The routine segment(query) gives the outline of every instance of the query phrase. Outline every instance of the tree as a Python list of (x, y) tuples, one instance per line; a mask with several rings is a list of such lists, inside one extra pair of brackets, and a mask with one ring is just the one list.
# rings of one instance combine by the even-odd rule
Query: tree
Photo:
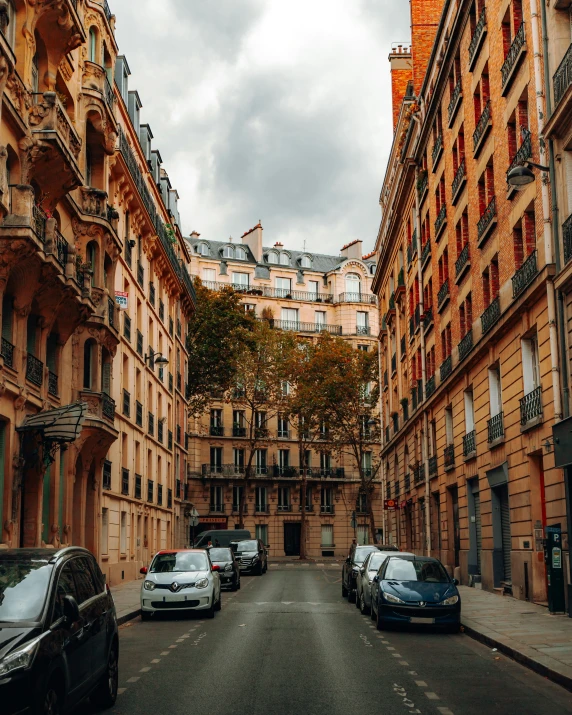
[(214, 291), (206, 289), (198, 278), (195, 283), (197, 296), (196, 309), (190, 321), (187, 342), (189, 368), (187, 394), (189, 401), (189, 415), (199, 416), (207, 409), (212, 393), (224, 393), (234, 384), (237, 361), (244, 349), (248, 349), (252, 344), (252, 333), (255, 320), (253, 316), (245, 312), (241, 302), (241, 295), (231, 288)]
[(373, 498), (376, 478), (381, 466), (379, 412), (379, 380), (377, 352), (356, 351), (349, 343), (340, 338), (323, 333), (312, 351), (312, 355), (304, 372), (305, 392), (314, 405), (305, 407), (318, 416), (327, 429), (322, 436), (322, 444), (339, 457), (347, 457), (354, 465), (360, 481), (360, 493), (365, 495), (366, 504), (372, 541), (375, 541), (375, 521), (373, 511)]
[[(296, 348), (295, 334), (272, 329), (267, 321), (258, 321), (253, 324), (249, 343), (244, 343), (234, 365), (234, 386), (228, 390), (227, 401), (231, 403), (239, 421), (233, 423), (233, 432), (240, 429), (240, 436), (244, 436), (247, 453), (244, 465), (237, 465), (237, 472), (242, 472), (244, 484), (240, 497), (239, 512), (239, 529), (244, 527), (244, 510), (247, 493), (256, 469), (253, 465), (256, 451), (272, 440), (266, 424), (284, 410), (287, 404), (287, 395), (284, 387), (288, 377), (288, 369), (292, 353)], [(260, 473), (267, 473), (269, 466), (257, 465)]]

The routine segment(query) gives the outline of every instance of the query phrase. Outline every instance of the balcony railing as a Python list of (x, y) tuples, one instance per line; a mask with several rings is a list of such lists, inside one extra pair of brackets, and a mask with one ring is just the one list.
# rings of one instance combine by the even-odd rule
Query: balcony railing
[(452, 372), (452, 356), (450, 355), (445, 358), (440, 367), (440, 374), (441, 382), (445, 381), (449, 376)]
[(220, 437), (224, 436), (224, 427), (221, 425), (211, 425), (210, 428), (210, 435), (216, 437)]
[(65, 269), (67, 263), (68, 255), (69, 245), (65, 238), (61, 234), (60, 232), (56, 230), (55, 234), (56, 250), (55, 255), (57, 259), (59, 264)]
[(481, 317), (482, 331), (483, 335), (489, 331), (500, 318), (500, 300), (498, 295), (485, 310)]
[(491, 105), (490, 100), (488, 100), (477, 123), (473, 136), (474, 153), (476, 153), (488, 129), (491, 125)]
[(503, 93), (508, 86), (515, 70), (526, 42), (524, 21), (520, 26), (509, 49), (505, 60), (501, 68), (502, 85)]
[(49, 370), (48, 377), (48, 393), (53, 396), (57, 397), (59, 393), (58, 390), (58, 375)]
[(318, 323), (308, 323), (295, 321), (277, 320), (274, 319), (270, 320), (270, 326), (276, 329), (290, 331), (306, 333), (316, 333), (327, 332), (333, 334), (340, 335), (342, 334), (342, 330), (341, 326)]
[(420, 464), (415, 468), (413, 473), (414, 475), (414, 484), (417, 485), (423, 483), (425, 480), (425, 464)]
[(137, 264), (137, 281), (140, 286), (143, 287), (144, 283), (144, 269), (143, 265), (139, 262)]
[(459, 353), (459, 361), (461, 361), (470, 353), (473, 348), (473, 331), (471, 327), (461, 341), (460, 341), (458, 349)]
[(478, 222), (477, 227), (479, 242), (482, 241), (496, 223), (496, 197), (493, 197)]
[(434, 393), (436, 388), (435, 377), (433, 374), (432, 376), (427, 379), (426, 384), (426, 398), (428, 398)]
[(431, 478), (437, 476), (438, 472), (437, 460), (437, 456), (435, 455), (430, 457), (429, 458), (429, 477)]
[(157, 423), (157, 438), (160, 443), (163, 443), (164, 437), (164, 423), (160, 418)]
[(554, 102), (555, 106), (558, 105), (564, 95), (572, 83), (572, 45), (570, 45), (563, 59), (555, 73), (553, 78), (554, 92)]
[(45, 243), (46, 237), (46, 224), (47, 218), (43, 211), (37, 206), (33, 204), (32, 211), (32, 223), (34, 231), (38, 239), (43, 243)]
[(532, 140), (530, 131), (522, 128), (522, 134), (523, 140), (521, 145), (514, 157), (507, 171), (507, 175), (517, 166), (522, 165), (526, 161), (532, 157)]
[(466, 459), (476, 453), (476, 431), (472, 429), (472, 431), (463, 436), (463, 454)]
[(439, 310), (449, 297), (449, 282), (447, 278), (443, 283), (438, 292), (438, 304)]
[(428, 187), (428, 175), (426, 171), (420, 175), (417, 188), (418, 190), (418, 195), (421, 202), (424, 197)]
[(447, 205), (443, 204), (436, 219), (435, 224), (435, 239), (439, 236), (446, 223), (447, 217), (446, 206)]
[(40, 388), (43, 384), (44, 364), (33, 355), (29, 353), (27, 354), (26, 373), (26, 379)]
[(1, 338), (1, 350), (0, 352), (4, 360), (4, 365), (13, 369), (14, 365), (13, 357), (14, 355), (14, 346), (9, 341), (4, 338)]
[(246, 427), (242, 426), (237, 425), (233, 426), (233, 437), (246, 437)]
[(471, 70), (474, 62), (478, 54), (479, 49), (485, 33), (487, 24), (486, 19), (486, 6), (484, 6), (475, 27), (468, 50), (469, 58), (469, 69)]
[(540, 386), (523, 397), (520, 401), (520, 421), (522, 426), (526, 426), (530, 421), (542, 416), (542, 403), (541, 396), (542, 390)]
[(441, 133), (435, 141), (432, 152), (432, 157), (433, 171), (435, 171), (439, 158), (440, 158), (443, 146), (443, 138)]
[(109, 327), (118, 329), (119, 326), (115, 324), (115, 319), (116, 307), (115, 302), (112, 298), (108, 298), (108, 319)]
[(449, 469), (455, 466), (455, 462), (454, 445), (450, 444), (444, 448), (444, 463), (445, 469)]
[(450, 127), (455, 116), (460, 103), (462, 98), (462, 85), (460, 77), (452, 92), (450, 102), (448, 106), (448, 123)]
[(518, 297), (534, 279), (538, 273), (537, 264), (537, 252), (535, 249), (516, 272), (512, 279), (513, 291), (513, 298)]
[(572, 213), (568, 218), (563, 225), (563, 245), (564, 263), (567, 264), (572, 258)]
[(290, 466), (285, 466), (273, 465), (273, 473), (274, 477), (294, 478), (298, 476), (298, 471), (296, 467)]
[(356, 330), (355, 335), (362, 336), (367, 336), (371, 334), (371, 331), (370, 326), (358, 325), (357, 327), (356, 325)]
[(290, 439), (291, 437), (291, 431), (288, 429), (278, 429), (277, 433), (277, 437), (280, 439)]
[(422, 248), (421, 259), (422, 266), (425, 266), (425, 264), (428, 258), (431, 254), (431, 244), (430, 239), (428, 239), (425, 244)]
[(371, 295), (360, 293), (345, 292), (339, 295), (337, 299), (337, 303), (365, 303), (375, 305), (377, 301), (376, 295)]
[(458, 258), (455, 263), (456, 275), (457, 278), (463, 273), (464, 269), (467, 264), (469, 260), (469, 243), (466, 243), (460, 253)]
[(503, 412), (500, 412), (489, 420), (487, 424), (488, 434), (488, 442), (489, 444), (503, 437), (504, 433)]
[(466, 180), (466, 163), (464, 158), (459, 165), (452, 183), (452, 202), (455, 206), (458, 197), (463, 186)]
[(107, 393), (103, 393), (102, 398), (102, 416), (114, 422), (115, 415), (115, 411), (116, 407), (115, 402)]
[(424, 330), (426, 331), (429, 329), (433, 322), (433, 306), (428, 306), (430, 307), (426, 308), (424, 313), (423, 320)]

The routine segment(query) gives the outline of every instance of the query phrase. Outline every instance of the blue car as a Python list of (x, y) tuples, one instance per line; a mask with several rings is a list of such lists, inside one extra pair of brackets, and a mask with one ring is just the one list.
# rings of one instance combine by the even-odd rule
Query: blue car
[(376, 621), (378, 631), (391, 624), (417, 624), (443, 626), (453, 631), (458, 631), (460, 626), (461, 601), (457, 586), (458, 582), (450, 577), (439, 560), (435, 558), (405, 555), (395, 555), (386, 559), (372, 582), (371, 588), (372, 620)]

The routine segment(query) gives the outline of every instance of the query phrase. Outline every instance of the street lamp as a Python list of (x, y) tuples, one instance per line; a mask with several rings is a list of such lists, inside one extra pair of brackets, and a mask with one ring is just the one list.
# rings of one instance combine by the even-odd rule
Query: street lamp
[(527, 160), (523, 165), (516, 166), (507, 173), (507, 181), (509, 185), (520, 191), (535, 181), (535, 176), (532, 167), (545, 172), (549, 171), (549, 167), (544, 166)]
[(150, 354), (144, 356), (145, 363), (149, 363), (149, 367), (154, 367), (155, 364), (161, 367), (165, 365), (169, 364), (169, 359), (161, 353), (156, 354)]

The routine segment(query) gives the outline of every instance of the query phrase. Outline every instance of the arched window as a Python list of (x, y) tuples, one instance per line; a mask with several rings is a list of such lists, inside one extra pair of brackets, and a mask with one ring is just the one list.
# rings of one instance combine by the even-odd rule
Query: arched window
[(305, 255), (301, 257), (301, 259), (300, 263), (302, 268), (311, 268), (312, 264), (312, 262), (309, 256)]
[(279, 258), (277, 253), (273, 251), (270, 251), (268, 255), (268, 262), (271, 263), (276, 264), (279, 262)]
[(95, 28), (91, 27), (89, 31), (89, 60), (94, 63), (97, 62), (97, 34)]
[(232, 246), (225, 246), (223, 250), (223, 257), (226, 258), (234, 258), (234, 250)]
[(356, 274), (351, 273), (346, 275), (345, 282), (346, 288), (346, 292), (353, 295), (358, 298), (361, 293), (361, 280), (360, 276)]
[(84, 343), (83, 360), (84, 358), (83, 371), (83, 388), (89, 390), (94, 390), (94, 385), (96, 369), (97, 353), (97, 342), (93, 339), (89, 339)]
[(376, 264), (371, 264), (370, 267), (370, 271), (371, 275), (375, 275), (376, 269)]
[(97, 283), (96, 282), (98, 277), (97, 274), (97, 261), (98, 247), (96, 241), (91, 241), (86, 248), (86, 263), (89, 264), (91, 273), (91, 285), (96, 287)]
[(13, 0), (7, 0), (5, 5), (6, 9), (6, 22), (7, 24), (4, 30), (4, 34), (10, 46), (14, 49), (15, 45), (16, 29), (16, 15)]
[(245, 249), (241, 247), (237, 247), (236, 249), (236, 253), (235, 257), (240, 260), (246, 260), (247, 255)]
[(288, 254), (283, 252), (280, 255), (280, 264), (283, 265), (290, 265), (290, 258)]
[(207, 245), (208, 244), (202, 243), (197, 246), (197, 251), (200, 255), (204, 256), (208, 256), (209, 254), (209, 249)]
[(13, 323), (13, 306), (14, 300), (12, 296), (5, 293), (2, 300), (2, 339), (11, 344), (13, 341), (12, 337)]

